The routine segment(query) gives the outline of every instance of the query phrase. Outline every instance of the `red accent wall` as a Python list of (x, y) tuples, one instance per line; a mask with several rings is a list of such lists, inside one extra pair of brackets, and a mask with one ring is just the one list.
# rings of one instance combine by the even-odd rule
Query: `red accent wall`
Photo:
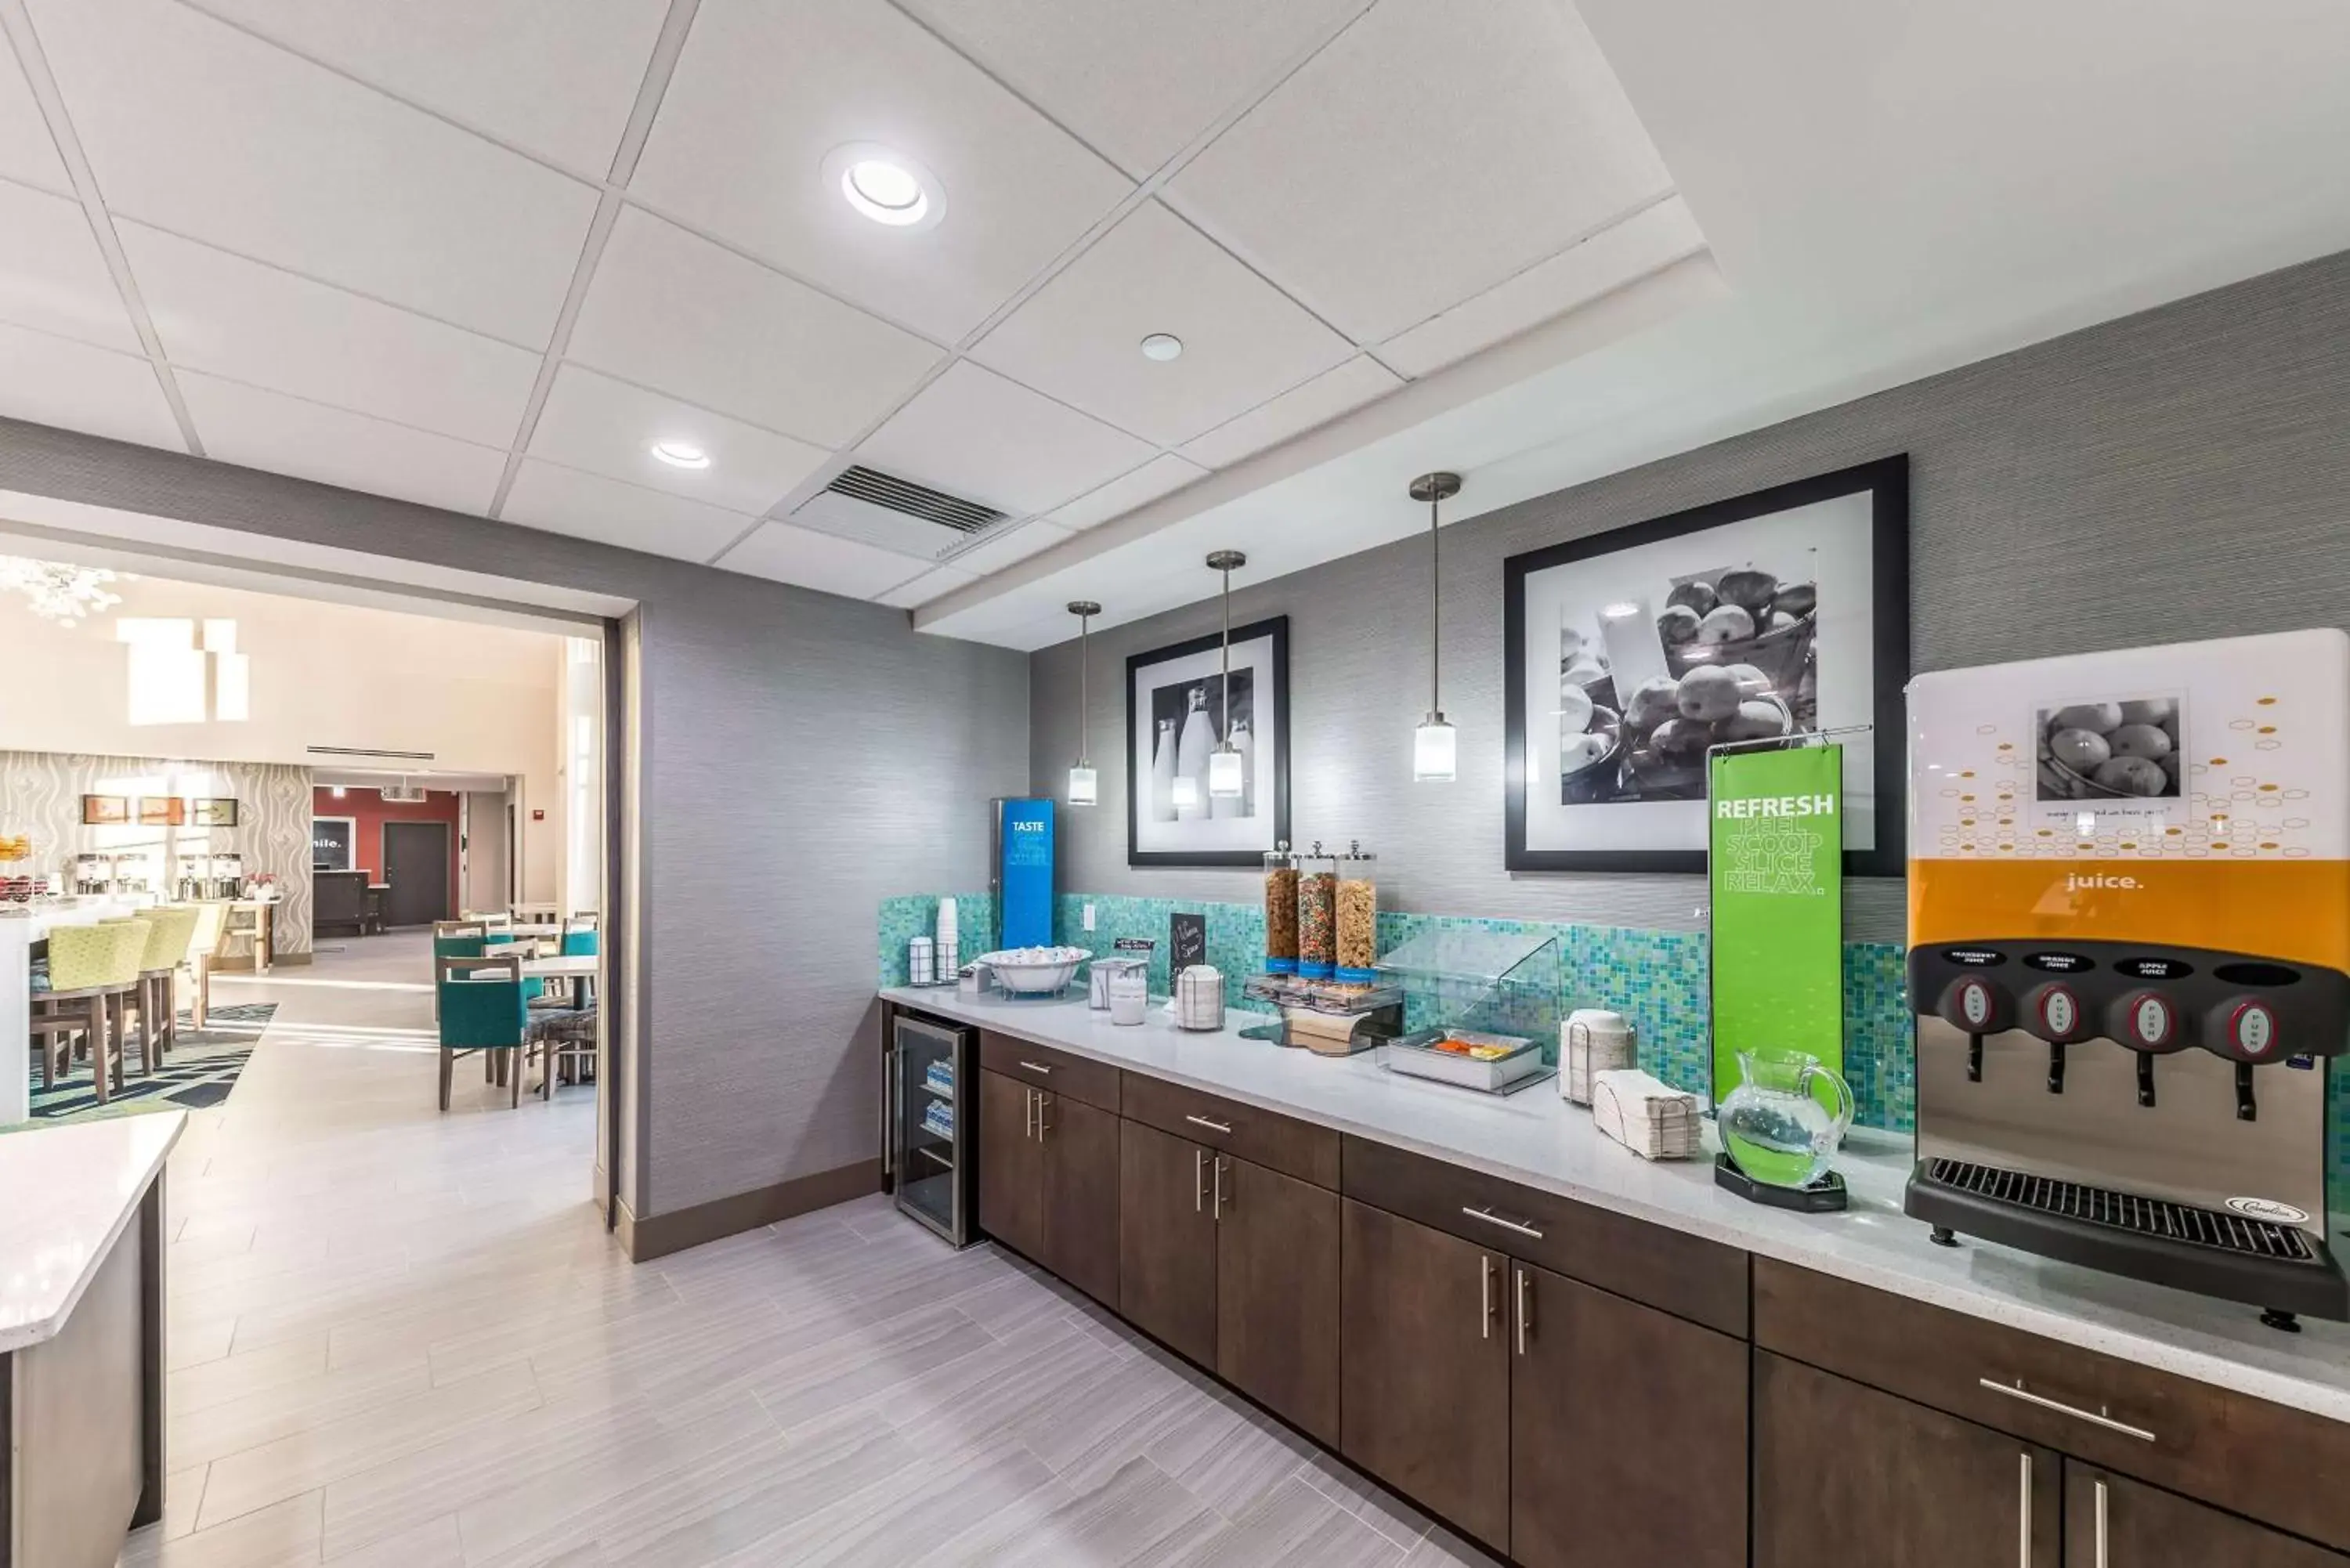
[(351, 786), (341, 799), (335, 798), (331, 786), (314, 786), (314, 817), (353, 817), (356, 822), (354, 851), (356, 866), (369, 872), (372, 880), (382, 880), (382, 825), (386, 822), (440, 822), (448, 825), (450, 904), (443, 918), (456, 919), (463, 890), (459, 874), (460, 795), (453, 792), (428, 791), (424, 803), (384, 802), (377, 789)]

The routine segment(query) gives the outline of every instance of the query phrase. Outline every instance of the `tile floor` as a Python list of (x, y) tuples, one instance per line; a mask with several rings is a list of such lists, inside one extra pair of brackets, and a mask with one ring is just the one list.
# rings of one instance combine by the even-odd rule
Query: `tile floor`
[(593, 1094), (577, 1089), (513, 1110), (463, 1062), (453, 1111), (436, 1113), (425, 938), (397, 935), (349, 942), (309, 968), (219, 981), (221, 1000), (279, 1002), (253, 1063), (222, 1108), (196, 1114), (171, 1167), (169, 1507), (164, 1523), (133, 1537), (125, 1568), (270, 1568), (296, 1564), (440, 1568), (954, 1563), (1332, 1565), (1396, 1568), (1489, 1561), (1056, 1284), (984, 1246), (956, 1254), (872, 1198), (635, 1268), (608, 1241), (590, 1199)]

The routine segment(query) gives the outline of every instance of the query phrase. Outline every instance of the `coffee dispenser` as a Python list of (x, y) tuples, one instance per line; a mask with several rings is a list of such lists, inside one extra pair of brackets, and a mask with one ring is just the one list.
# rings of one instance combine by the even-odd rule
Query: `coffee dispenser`
[(2150, 648), (1928, 674), (1909, 685), (1908, 999), (1917, 1016), (1916, 1163), (1904, 1206), (1950, 1245), (1960, 1231), (2064, 1260), (2260, 1306), (2272, 1326), (2295, 1328), (2295, 1314), (2350, 1317), (2350, 1290), (2327, 1245), (2326, 1111), (2330, 1062), (2350, 1046), (2350, 635), (2329, 629)]

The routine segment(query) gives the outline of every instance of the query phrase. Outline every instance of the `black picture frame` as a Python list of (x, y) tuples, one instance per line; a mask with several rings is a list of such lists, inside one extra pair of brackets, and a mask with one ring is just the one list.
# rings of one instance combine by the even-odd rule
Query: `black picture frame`
[[(1150, 780), (1134, 776), (1133, 760), (1137, 753), (1138, 725), (1149, 722), (1134, 699), (1138, 678), (1152, 667), (1214, 650), (1225, 640), (1222, 631), (1129, 656), (1125, 665), (1125, 723), (1123, 742), (1128, 776), (1127, 794), (1128, 865), (1137, 867), (1262, 867), (1263, 851), (1290, 837), (1290, 753), (1289, 621), (1284, 615), (1231, 628), (1230, 639), (1233, 647), (1269, 639), (1274, 714), (1270, 797), (1273, 805), (1271, 836), (1262, 849), (1145, 850), (1139, 845), (1139, 813)], [(1256, 757), (1262, 766), (1263, 737), (1258, 735)]]
[(1871, 495), (1870, 645), (1876, 831), (1874, 846), (1844, 852), (1847, 877), (1898, 877), (1905, 874), (1907, 811), (1904, 688), (1909, 673), (1908, 577), (1909, 462), (1906, 452), (1765, 489), (1509, 557), (1503, 563), (1506, 869), (1514, 872), (1703, 873), (1708, 859), (1704, 849), (1567, 850), (1527, 847), (1528, 718), (1525, 681), (1526, 592), (1528, 577), (1570, 563), (1593, 560), (1672, 538), (1857, 493)]

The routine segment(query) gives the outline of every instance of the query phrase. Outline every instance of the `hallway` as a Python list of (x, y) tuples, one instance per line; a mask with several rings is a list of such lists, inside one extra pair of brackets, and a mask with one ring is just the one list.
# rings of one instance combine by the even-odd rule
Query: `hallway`
[(166, 1568), (374, 1568), (947, 1563), (1321, 1564), (1392, 1568), (1476, 1560), (1421, 1517), (990, 1246), (951, 1253), (874, 1197), (633, 1269), (608, 1238), (589, 1196), (595, 1099), (578, 1087), (513, 1110), (465, 1060), (450, 1115), (436, 1113), (425, 936), (400, 934), (322, 950), (316, 966), (216, 981), (218, 1001), (278, 1003), (252, 1063), (222, 1108), (194, 1113), (170, 1169), (170, 1498), (165, 1525), (134, 1537), (122, 1563)]

